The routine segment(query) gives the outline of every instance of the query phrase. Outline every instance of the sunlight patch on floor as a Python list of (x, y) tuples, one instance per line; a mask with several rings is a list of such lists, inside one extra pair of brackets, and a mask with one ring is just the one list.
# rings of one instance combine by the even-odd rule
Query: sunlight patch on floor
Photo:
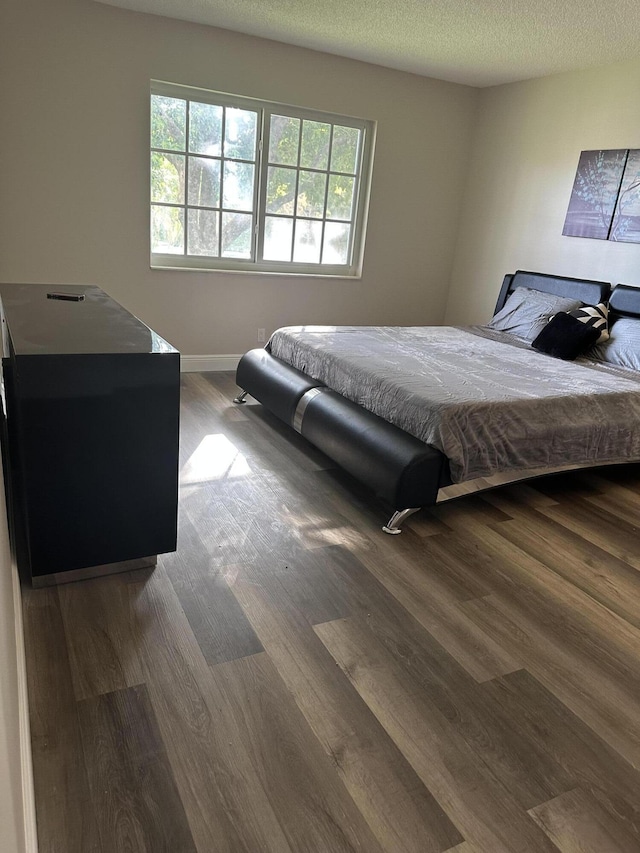
[(182, 484), (192, 484), (246, 476), (252, 472), (244, 456), (240, 453), (232, 442), (224, 434), (211, 434), (204, 438), (182, 468), (180, 479)]

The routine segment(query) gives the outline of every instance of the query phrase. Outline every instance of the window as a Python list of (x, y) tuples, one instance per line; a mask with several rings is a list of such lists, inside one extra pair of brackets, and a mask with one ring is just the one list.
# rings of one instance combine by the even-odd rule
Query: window
[(322, 275), (357, 276), (360, 270), (375, 127), (372, 122), (169, 84), (153, 82), (151, 93), (151, 266), (156, 267), (238, 270)]

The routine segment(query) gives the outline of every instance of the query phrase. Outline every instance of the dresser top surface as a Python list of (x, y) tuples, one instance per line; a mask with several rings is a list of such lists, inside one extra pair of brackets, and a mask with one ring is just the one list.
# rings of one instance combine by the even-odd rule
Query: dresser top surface
[[(95, 285), (2, 284), (0, 286), (3, 321), (7, 325), (15, 356), (34, 355), (147, 353), (177, 353), (176, 349)], [(84, 297), (79, 301), (47, 297), (50, 293), (72, 297)]]

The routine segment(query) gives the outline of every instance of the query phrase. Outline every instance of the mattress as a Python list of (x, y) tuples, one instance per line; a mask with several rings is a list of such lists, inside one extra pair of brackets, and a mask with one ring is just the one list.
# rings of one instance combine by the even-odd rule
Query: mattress
[(632, 371), (604, 366), (586, 359), (568, 363), (537, 352), (519, 338), (483, 327), (341, 327), (299, 326), (277, 329), (266, 347), (271, 353), (354, 402), (447, 455), (454, 483), (498, 473), (570, 465), (604, 464), (640, 458), (640, 375)]

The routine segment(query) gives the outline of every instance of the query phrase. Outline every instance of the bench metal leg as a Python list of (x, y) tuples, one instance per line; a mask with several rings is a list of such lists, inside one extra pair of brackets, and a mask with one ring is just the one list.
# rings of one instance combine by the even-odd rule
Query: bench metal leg
[(249, 394), (248, 393), (247, 391), (243, 391), (233, 399), (233, 402), (237, 404), (244, 404), (246, 401), (245, 397)]
[(417, 507), (413, 508), (409, 508), (399, 511), (394, 512), (387, 524), (382, 527), (383, 532), (393, 535), (396, 535), (401, 533), (400, 525), (411, 515), (419, 511), (422, 507)]

